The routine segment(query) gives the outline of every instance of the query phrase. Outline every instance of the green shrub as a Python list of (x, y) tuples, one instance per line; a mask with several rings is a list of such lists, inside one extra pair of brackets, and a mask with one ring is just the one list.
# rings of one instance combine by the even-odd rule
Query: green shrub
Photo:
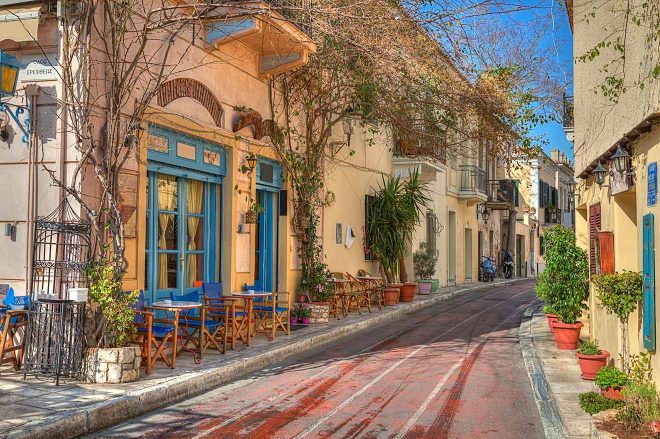
[(579, 351), (580, 354), (585, 355), (596, 355), (600, 354), (601, 350), (598, 344), (597, 340), (589, 341), (582, 341)]
[(652, 377), (652, 373), (651, 358), (649, 352), (642, 352), (638, 355), (631, 355), (629, 361), (625, 370), (631, 381), (634, 381), (638, 383), (647, 383), (651, 381)]
[(544, 272), (538, 277), (536, 290), (537, 294), (554, 312), (560, 321), (569, 324), (576, 323), (583, 310), (587, 308), (587, 300), (589, 292), (589, 265), (586, 251), (578, 247), (575, 242), (575, 236), (574, 231), (559, 225), (544, 231), (544, 244), (545, 252), (544, 256), (546, 264)]
[(623, 372), (614, 367), (610, 366), (607, 366), (600, 369), (596, 376), (595, 384), (601, 389), (612, 388), (622, 388), (628, 384), (629, 380), (628, 376)]
[(654, 383), (650, 382), (642, 383), (631, 381), (622, 392), (625, 398), (625, 405), (618, 411), (616, 419), (621, 422), (628, 428), (634, 430), (639, 430), (648, 422), (660, 419), (660, 400)]
[(420, 242), (420, 249), (414, 252), (413, 257), (413, 263), (415, 272), (420, 279), (430, 279), (436, 273), (436, 267), (439, 257), (439, 251), (428, 246), (425, 242)]
[(610, 399), (596, 392), (588, 392), (579, 394), (579, 405), (584, 411), (592, 415), (602, 411), (622, 407), (624, 403), (623, 401)]

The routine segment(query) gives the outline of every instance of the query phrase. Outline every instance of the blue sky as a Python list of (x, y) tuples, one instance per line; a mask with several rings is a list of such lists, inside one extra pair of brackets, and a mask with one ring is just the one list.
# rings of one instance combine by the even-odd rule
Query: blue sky
[[(550, 19), (553, 24), (549, 31), (544, 45), (549, 54), (555, 60), (556, 70), (552, 73), (564, 83), (564, 76), (571, 84), (566, 92), (572, 96), (572, 37), (563, 0), (544, 0), (540, 5), (538, 0), (524, 0), (532, 4), (538, 5), (543, 9), (547, 9), (548, 13), (552, 12)], [(544, 150), (549, 153), (550, 149), (559, 149), (573, 159), (572, 144), (566, 140), (561, 123), (551, 122), (537, 128), (532, 132), (532, 136), (542, 136), (550, 143), (544, 146)]]

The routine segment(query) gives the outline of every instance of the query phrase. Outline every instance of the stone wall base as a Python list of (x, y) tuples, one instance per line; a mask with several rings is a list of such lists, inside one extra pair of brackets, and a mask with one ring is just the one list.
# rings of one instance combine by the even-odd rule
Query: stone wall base
[(132, 382), (138, 380), (140, 376), (141, 350), (139, 346), (130, 346), (121, 348), (90, 348), (87, 352), (84, 373), (86, 382), (104, 384), (112, 384)]
[(301, 304), (303, 309), (310, 309), (312, 314), (310, 318), (310, 323), (328, 323), (329, 319), (329, 304), (326, 302), (306, 302)]

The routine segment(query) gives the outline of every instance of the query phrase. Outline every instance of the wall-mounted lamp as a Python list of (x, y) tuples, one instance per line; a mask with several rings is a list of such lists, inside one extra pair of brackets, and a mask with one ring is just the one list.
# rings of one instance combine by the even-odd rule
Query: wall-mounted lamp
[(634, 175), (631, 165), (630, 167), (631, 159), (630, 154), (626, 151), (619, 145), (616, 151), (611, 157), (611, 159), (614, 164), (615, 169), (620, 173), (627, 175)]
[(250, 154), (247, 159), (248, 166), (250, 169), (250, 171), (253, 171), (256, 167), (257, 162), (257, 158), (254, 154)]
[(345, 136), (346, 135), (347, 139), (347, 143), (350, 147), (351, 135), (353, 134), (353, 130), (352, 119), (349, 117), (345, 116), (342, 120), (342, 125)]
[[(15, 97), (20, 65), (15, 57), (0, 50), (0, 97)], [(12, 118), (23, 133), (23, 143), (29, 143), (30, 119), (30, 110), (29, 105), (23, 106), (0, 102), (0, 111), (4, 112)], [(2, 137), (4, 141), (8, 140), (9, 136), (3, 128)], [(32, 93), (38, 93), (38, 87), (33, 85)], [(27, 114), (23, 121), (20, 120), (19, 116), (27, 112)]]
[(485, 223), (487, 223), (490, 215), (490, 212), (485, 203), (482, 203), (477, 206), (477, 218), (480, 214)]
[(593, 171), (592, 171), (595, 177), (595, 181), (598, 185), (602, 187), (605, 181), (605, 178), (607, 174), (607, 171), (603, 166), (600, 161), (599, 161), (596, 167)]
[(576, 182), (574, 176), (571, 176), (570, 180), (568, 182), (568, 191), (571, 196), (575, 193)]

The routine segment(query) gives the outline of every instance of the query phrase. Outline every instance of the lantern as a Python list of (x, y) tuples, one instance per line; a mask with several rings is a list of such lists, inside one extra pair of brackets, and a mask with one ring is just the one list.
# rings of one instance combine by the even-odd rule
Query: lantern
[(628, 167), (630, 156), (628, 152), (622, 149), (619, 144), (616, 151), (611, 157), (611, 159), (614, 164), (615, 169), (620, 173), (628, 173)]
[(253, 154), (251, 154), (247, 159), (248, 167), (251, 169), (249, 170), (254, 170), (256, 167), (257, 159), (255, 155)]
[(18, 75), (20, 67), (16, 58), (15, 57), (0, 50), (0, 96), (12, 96), (15, 94)]
[(596, 183), (600, 186), (604, 184), (607, 171), (602, 165), (599, 161), (596, 167), (593, 171), (595, 178)]

